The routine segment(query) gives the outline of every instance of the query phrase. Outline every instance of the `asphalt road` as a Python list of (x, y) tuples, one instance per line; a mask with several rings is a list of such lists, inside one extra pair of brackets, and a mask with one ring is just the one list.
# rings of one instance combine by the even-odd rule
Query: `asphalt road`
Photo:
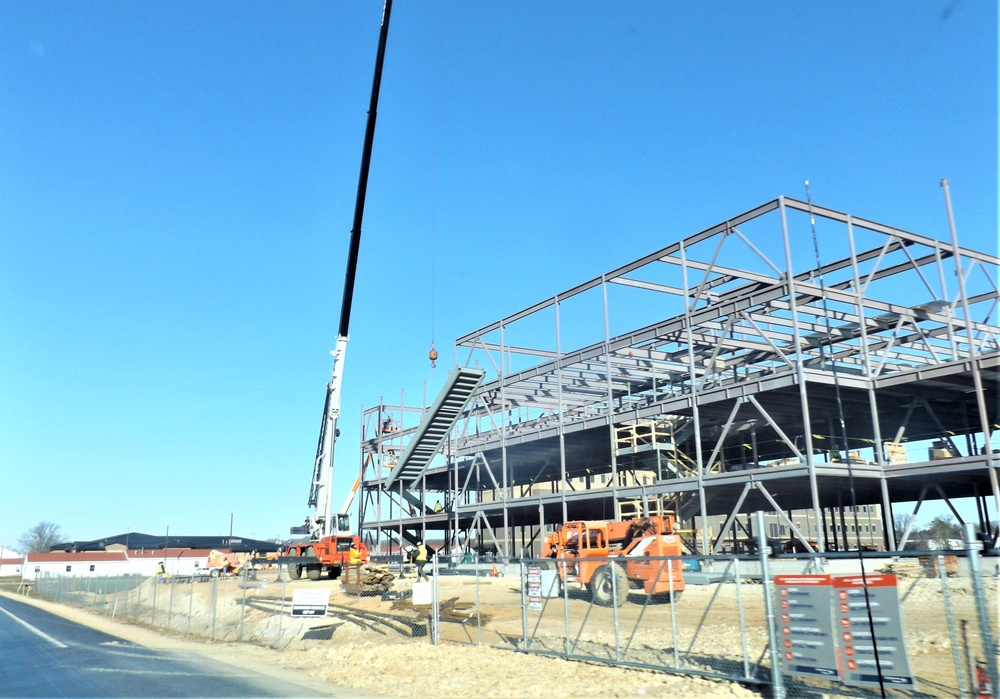
[(75, 623), (37, 608), (0, 596), (0, 697), (289, 697), (328, 696), (305, 687), (228, 665), (187, 652), (150, 649)]

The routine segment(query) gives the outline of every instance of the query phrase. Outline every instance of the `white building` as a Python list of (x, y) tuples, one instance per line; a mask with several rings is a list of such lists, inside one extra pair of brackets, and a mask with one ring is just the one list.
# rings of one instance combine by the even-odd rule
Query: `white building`
[(9, 555), (0, 556), (0, 577), (17, 576), (22, 576), (23, 558), (19, 554)]
[(157, 574), (160, 563), (164, 565), (166, 573), (172, 576), (191, 576), (200, 568), (206, 567), (211, 549), (185, 549), (173, 548), (167, 549), (128, 550), (124, 552), (127, 556), (129, 563), (129, 573), (135, 575), (151, 576)]
[(29, 553), (25, 557), (21, 573), (24, 580), (33, 581), (40, 577), (57, 576), (91, 577), (108, 576), (123, 576), (129, 574), (129, 561), (124, 552), (102, 552), (68, 553), (64, 552), (46, 553)]
[(137, 575), (148, 577), (157, 575), (161, 563), (169, 576), (189, 576), (208, 564), (211, 549), (169, 549), (127, 550), (121, 549), (105, 551), (31, 553), (23, 559), (0, 559), (0, 570), (13, 572), (2, 574), (21, 575), (22, 579), (31, 581), (43, 576), (64, 576), (87, 577)]

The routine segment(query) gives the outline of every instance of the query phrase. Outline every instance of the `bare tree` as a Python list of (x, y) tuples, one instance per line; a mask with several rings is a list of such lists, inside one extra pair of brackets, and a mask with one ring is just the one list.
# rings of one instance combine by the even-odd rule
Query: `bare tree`
[(900, 540), (910, 518), (910, 515), (906, 514), (897, 513), (893, 515), (893, 525), (897, 542)]
[(942, 548), (950, 548), (960, 544), (964, 537), (961, 525), (950, 515), (937, 515), (926, 526), (913, 530), (912, 535), (914, 539), (923, 541), (927, 548), (935, 549)]
[(21, 536), (19, 543), (23, 553), (48, 552), (52, 546), (63, 542), (66, 538), (62, 535), (60, 525), (49, 522), (43, 521), (30, 529)]

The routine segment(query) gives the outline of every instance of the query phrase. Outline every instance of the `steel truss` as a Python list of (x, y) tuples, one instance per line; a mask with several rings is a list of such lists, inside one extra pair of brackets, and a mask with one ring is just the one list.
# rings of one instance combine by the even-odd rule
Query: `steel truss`
[[(940, 240), (785, 197), (778, 198), (456, 339), (456, 366), (486, 368), (487, 375), (447, 442), (443, 456), (415, 482), (384, 484), (417, 424), (402, 425), (402, 418), (420, 410), (381, 404), (363, 414), (361, 526), (373, 545), (389, 551), (403, 542), (436, 537), (451, 547), (495, 548), (506, 557), (536, 552), (540, 531), (567, 520), (620, 517), (622, 503), (669, 501), (681, 520), (700, 533), (692, 548), (716, 552), (741, 515), (761, 509), (778, 513), (809, 550), (831, 546), (822, 530), (812, 543), (784, 513), (809, 509), (824, 524), (824, 511), (860, 505), (878, 505), (883, 522), (891, 523), (897, 503), (975, 497), (980, 529), (1000, 512), (999, 457), (989, 444), (997, 422), (1000, 351), (998, 257)], [(722, 515), (727, 522), (711, 541), (705, 523)], [(387, 433), (380, 428), (387, 415), (398, 419), (400, 429)], [(894, 551), (899, 543), (887, 524), (885, 546)], [(440, 513), (429, 506), (429, 494), (446, 502)], [(838, 397), (845, 416), (843, 430), (838, 423)]]

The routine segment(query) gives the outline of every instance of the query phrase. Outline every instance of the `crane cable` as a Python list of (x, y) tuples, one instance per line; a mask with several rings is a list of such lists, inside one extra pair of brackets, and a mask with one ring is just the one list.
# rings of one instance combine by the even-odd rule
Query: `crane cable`
[(432, 201), (431, 222), (431, 347), (428, 355), (432, 369), (436, 368), (438, 353), (435, 347), (436, 315), (436, 202), (437, 158), (436, 138), (437, 134), (437, 88), (438, 72), (437, 68), (438, 50), (438, 6), (435, 2), (434, 22), (432, 32), (433, 51), (432, 56), (432, 100), (431, 169), (431, 197)]
[[(871, 635), (873, 653), (881, 696), (886, 697), (886, 693), (876, 636), (863, 554), (857, 507), (854, 476), (848, 442), (848, 437), (840, 387), (839, 374), (837, 370), (836, 358), (831, 345), (830, 360), (841, 436), (848, 473), (849, 491), (855, 530), (860, 568), (869, 628)], [(821, 263), (816, 226), (808, 180), (805, 186), (816, 266), (819, 277), (820, 296), (827, 339), (832, 339), (832, 334), (823, 269)], [(820, 367), (824, 364), (822, 342), (819, 347), (820, 357)]]

